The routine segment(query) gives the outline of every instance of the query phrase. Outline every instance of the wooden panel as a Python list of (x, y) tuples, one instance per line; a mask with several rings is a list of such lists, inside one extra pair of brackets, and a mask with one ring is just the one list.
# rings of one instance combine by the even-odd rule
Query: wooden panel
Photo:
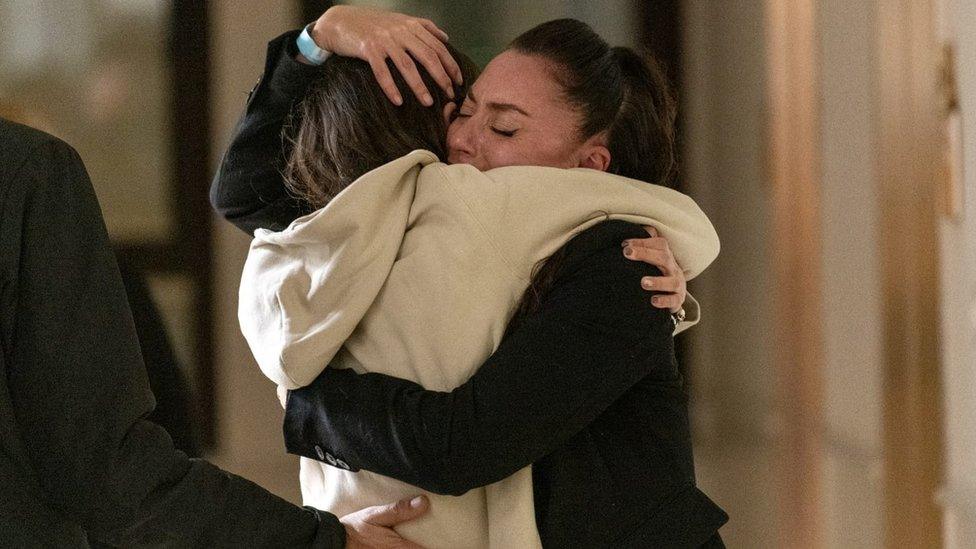
[(942, 515), (933, 498), (942, 477), (942, 422), (939, 329), (939, 267), (936, 205), (941, 153), (938, 51), (934, 37), (932, 4), (929, 0), (890, 0), (879, 13), (879, 54), (880, 133), (878, 167), (881, 201), (881, 234), (885, 360), (885, 411), (884, 417), (886, 545), (890, 547), (941, 547)]
[(820, 257), (820, 206), (819, 81), (816, 13), (814, 0), (767, 0), (768, 107), (766, 165), (773, 205), (773, 255), (776, 259), (774, 301), (776, 325), (777, 413), (783, 435), (777, 469), (781, 523), (777, 525), (782, 547), (819, 547), (822, 543), (821, 488), (823, 443), (822, 439), (823, 363)]

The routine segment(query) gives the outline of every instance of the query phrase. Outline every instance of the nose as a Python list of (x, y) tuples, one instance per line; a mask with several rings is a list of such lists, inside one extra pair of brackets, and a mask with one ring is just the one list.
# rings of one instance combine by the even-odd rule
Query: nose
[(447, 143), (449, 151), (449, 161), (452, 163), (472, 163), (477, 151), (476, 143), (476, 138), (472, 130), (474, 125), (469, 118), (460, 118), (454, 120), (449, 127)]

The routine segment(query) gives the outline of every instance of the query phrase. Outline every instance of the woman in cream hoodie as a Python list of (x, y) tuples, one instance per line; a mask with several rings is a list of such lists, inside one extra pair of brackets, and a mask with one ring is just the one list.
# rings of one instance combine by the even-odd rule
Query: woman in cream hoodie
[[(509, 320), (531, 280), (534, 267), (583, 230), (610, 218), (654, 226), (667, 238), (688, 279), (698, 275), (718, 254), (718, 239), (709, 221), (689, 197), (663, 187), (595, 170), (516, 166), (481, 172), (469, 165), (443, 165), (434, 152), (420, 149), (373, 169), (350, 184), (339, 176), (342, 167), (370, 165), (369, 146), (392, 152), (397, 146), (390, 143), (355, 144), (356, 131), (371, 127), (367, 115), (350, 125), (334, 119), (352, 113), (369, 113), (374, 105), (351, 106), (343, 102), (365, 100), (356, 79), (370, 76), (359, 62), (334, 59), (305, 100), (296, 140), (295, 154), (308, 156), (309, 148), (332, 155), (336, 171), (330, 179), (305, 182), (318, 191), (324, 207), (295, 221), (283, 231), (256, 230), (242, 281), (240, 319), (246, 337), (265, 375), (283, 387), (296, 388), (309, 384), (327, 365), (412, 379), (429, 389), (448, 390), (464, 382), (499, 344)], [(541, 545), (534, 514), (531, 470), (527, 468), (504, 480), (458, 497), (431, 495), (431, 513), (398, 529), (403, 536), (429, 547), (535, 547)], [(303, 458), (301, 477), (305, 503), (341, 515), (354, 509), (417, 492), (417, 488), (373, 473), (344, 471), (341, 462), (329, 464)], [(292, 159), (293, 172), (299, 180), (309, 159)], [(341, 134), (322, 139), (323, 120)], [(409, 124), (400, 127), (401, 137), (417, 130)], [(354, 150), (336, 151), (337, 143)], [(357, 169), (345, 169), (346, 178)], [(386, 123), (395, 130), (397, 120)]]

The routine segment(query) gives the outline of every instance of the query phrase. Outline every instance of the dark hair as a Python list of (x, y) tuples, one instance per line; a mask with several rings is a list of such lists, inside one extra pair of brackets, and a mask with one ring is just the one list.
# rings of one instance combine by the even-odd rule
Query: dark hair
[(670, 187), (677, 169), (675, 134), (676, 103), (661, 64), (649, 54), (640, 54), (630, 48), (610, 46), (585, 23), (572, 19), (558, 19), (541, 24), (525, 32), (512, 41), (509, 48), (519, 53), (541, 57), (552, 64), (554, 77), (564, 91), (565, 98), (581, 111), (580, 138), (584, 140), (602, 132), (607, 132), (607, 145), (611, 155), (608, 172)]
[[(435, 103), (430, 108), (421, 104), (391, 61), (386, 60), (404, 103), (398, 107), (390, 101), (379, 86), (368, 63), (358, 59), (332, 55), (320, 68), (321, 73), (309, 86), (302, 101), (293, 109), (284, 135), (291, 145), (283, 174), (289, 191), (314, 209), (322, 207), (357, 178), (368, 171), (417, 149), (426, 149), (446, 160), (446, 124), (443, 117), (443, 108), (451, 100), (418, 61), (416, 66)], [(448, 49), (461, 68), (464, 84), (455, 88), (455, 102), (463, 99), (469, 85), (477, 78), (478, 68), (469, 58), (447, 44)]]
[[(611, 160), (607, 172), (670, 187), (677, 172), (675, 128), (677, 105), (662, 66), (653, 56), (622, 47), (611, 47), (585, 23), (572, 19), (558, 19), (538, 25), (514, 39), (508, 47), (519, 53), (541, 57), (552, 65), (554, 77), (564, 92), (566, 100), (583, 113), (579, 129), (581, 141), (606, 131)], [(551, 289), (567, 254), (567, 245), (535, 266), (531, 279), (506, 329), (506, 336), (514, 331), (526, 315), (537, 310)]]

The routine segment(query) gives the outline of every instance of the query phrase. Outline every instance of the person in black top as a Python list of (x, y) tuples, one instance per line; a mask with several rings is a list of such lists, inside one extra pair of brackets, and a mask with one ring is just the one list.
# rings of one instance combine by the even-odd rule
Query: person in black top
[(171, 547), (367, 547), (410, 547), (388, 527), (425, 512), (425, 501), (413, 508), (407, 500), (392, 506), (369, 508), (339, 520), (331, 514), (295, 506), (252, 483), (175, 449), (165, 429), (145, 419), (155, 406), (125, 292), (92, 186), (78, 155), (69, 145), (47, 134), (0, 118), (0, 495), (0, 547), (166, 546)]
[[(696, 487), (685, 391), (673, 354), (672, 320), (667, 310), (649, 307), (640, 282), (651, 277), (656, 289), (672, 289), (656, 267), (623, 257), (621, 243), (647, 236), (642, 228), (615, 220), (595, 226), (571, 241), (540, 269), (499, 348), (468, 382), (450, 392), (427, 391), (412, 381), (328, 367), (312, 385), (288, 393), (284, 428), (287, 451), (351, 470), (367, 469), (442, 494), (456, 494), (497, 481), (532, 463), (537, 523), (545, 547), (691, 547), (723, 545), (717, 531), (729, 517)], [(562, 139), (581, 140), (572, 153), (577, 164), (655, 182), (667, 182), (674, 171), (673, 106), (662, 75), (648, 62), (624, 48), (610, 48), (579, 21), (559, 20), (528, 31), (484, 70), (447, 131), (449, 160), (468, 162), (482, 169), (539, 159), (552, 135), (569, 131)], [(295, 31), (271, 41), (264, 75), (253, 91), (211, 188), (211, 200), (216, 210), (248, 233), (259, 227), (281, 230), (309, 208), (288, 193), (280, 176), (292, 145), (280, 135), (287, 117), (318, 72), (299, 62)], [(443, 62), (442, 56), (417, 44), (429, 44), (431, 36), (414, 40), (430, 22), (346, 6), (331, 9), (311, 27), (317, 43), (337, 54), (366, 58), (375, 68), (389, 56), (420, 100), (427, 101), (408, 75), (410, 66), (397, 59), (406, 51), (434, 77), (431, 61)], [(531, 71), (566, 71), (555, 79), (554, 90), (567, 94), (575, 122), (567, 128), (532, 126), (540, 119), (498, 116), (516, 110), (546, 116), (539, 96), (513, 96), (514, 83)], [(439, 71), (458, 80), (453, 64), (444, 62)], [(631, 259), (648, 258), (627, 245)], [(521, 99), (542, 110), (520, 108)], [(666, 266), (663, 252), (653, 259)], [(507, 141), (521, 131), (522, 140)]]

